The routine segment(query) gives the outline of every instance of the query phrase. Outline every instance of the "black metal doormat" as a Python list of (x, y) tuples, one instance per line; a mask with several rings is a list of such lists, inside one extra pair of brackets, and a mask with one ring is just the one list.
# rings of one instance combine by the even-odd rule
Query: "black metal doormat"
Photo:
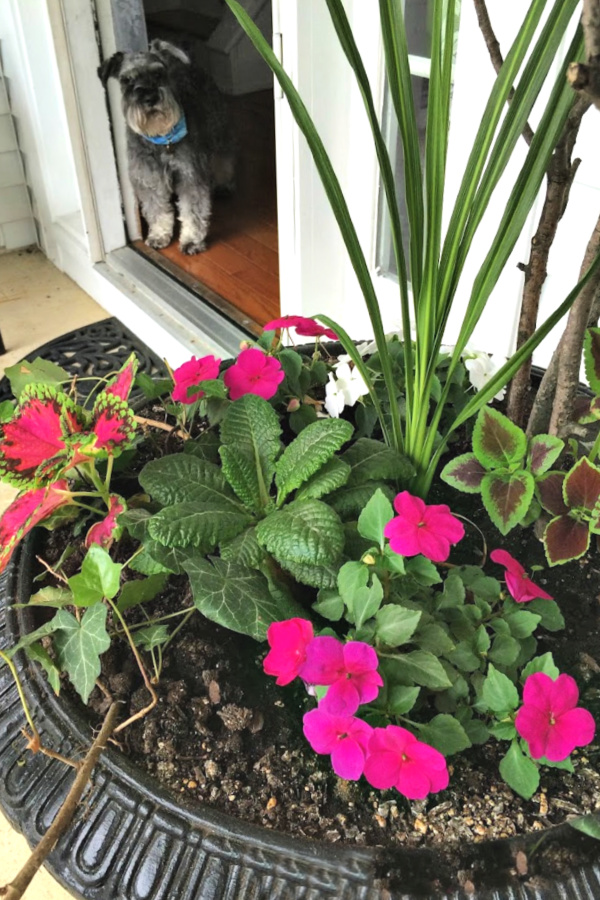
[[(133, 351), (139, 359), (139, 371), (154, 374), (164, 368), (161, 361), (149, 348), (115, 318), (108, 318), (99, 322), (76, 329), (49, 342), (27, 354), (29, 360), (39, 357), (62, 367), (72, 375), (85, 376), (93, 375), (101, 377), (120, 368)], [(12, 397), (8, 379), (4, 376), (0, 381), (0, 402)]]

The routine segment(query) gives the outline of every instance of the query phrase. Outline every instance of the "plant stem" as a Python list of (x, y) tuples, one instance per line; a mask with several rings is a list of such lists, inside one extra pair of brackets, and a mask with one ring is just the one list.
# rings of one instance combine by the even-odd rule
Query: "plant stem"
[(593, 463), (596, 458), (600, 452), (600, 430), (599, 430), (590, 453), (588, 455), (589, 460)]
[(0, 650), (0, 657), (6, 664), (9, 668), (15, 683), (23, 710), (34, 740), (39, 747), (41, 743), (40, 737), (32, 718), (18, 675), (15, 665), (10, 658), (4, 652)]
[(124, 729), (134, 721), (142, 718), (156, 706), (158, 702), (158, 697), (148, 677), (146, 669), (126, 623), (121, 613), (113, 602), (107, 598), (108, 603), (119, 620), (129, 643), (143, 678), (145, 686), (152, 698), (150, 704), (140, 710), (118, 726), (114, 731), (116, 733)]

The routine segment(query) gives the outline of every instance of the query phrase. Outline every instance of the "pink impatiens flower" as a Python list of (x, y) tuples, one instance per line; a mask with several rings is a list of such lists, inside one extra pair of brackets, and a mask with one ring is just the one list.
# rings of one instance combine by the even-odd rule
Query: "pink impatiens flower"
[(190, 360), (184, 363), (173, 372), (174, 386), (171, 397), (174, 401), (190, 405), (204, 395), (201, 390), (189, 395), (188, 390), (204, 381), (211, 380), (218, 378), (221, 360), (210, 355), (199, 359), (193, 356)]
[(285, 621), (272, 623), (267, 629), (267, 639), (271, 649), (264, 660), (263, 667), (266, 674), (278, 676), (275, 684), (282, 686), (289, 684), (299, 673), (306, 660), (306, 651), (307, 647), (313, 639), (313, 628), (310, 621), (299, 618), (293, 618)]
[(451, 544), (455, 544), (464, 537), (464, 526), (451, 512), (447, 505), (426, 505), (422, 499), (412, 495), (406, 490), (396, 496), (394, 506), (399, 515), (388, 522), (384, 529), (384, 536), (389, 539), (391, 550), (406, 557), (422, 554), (434, 562), (443, 562), (448, 558)]
[(550, 600), (554, 599), (549, 594), (535, 584), (527, 575), (524, 567), (505, 550), (497, 549), (490, 553), (491, 560), (505, 567), (505, 579), (508, 590), (515, 601), (521, 603), (540, 598)]
[(319, 708), (306, 713), (303, 718), (303, 727), (304, 733), (312, 748), (318, 754), (330, 754), (333, 771), (340, 777), (347, 780), (358, 780), (363, 772), (368, 743), (373, 731), (372, 727), (362, 720), (349, 716), (330, 715)]
[(267, 356), (256, 348), (249, 348), (240, 353), (235, 364), (225, 371), (224, 382), (229, 391), (230, 400), (236, 400), (247, 394), (255, 394), (267, 400), (274, 396), (285, 375), (278, 360), (273, 357)]
[(575, 747), (588, 745), (593, 739), (595, 734), (595, 722), (590, 712), (577, 706), (579, 692), (575, 680), (567, 674), (561, 674), (554, 680), (544, 673), (538, 672), (529, 676), (525, 683), (523, 693), (523, 705), (518, 711), (515, 722), (515, 726), (519, 735), (527, 741), (532, 758), (537, 759), (544, 757), (553, 762), (561, 761), (569, 757)]
[(301, 316), (288, 315), (268, 322), (264, 327), (265, 331), (294, 328), (299, 336), (318, 337), (327, 337), (335, 340), (339, 339), (334, 331), (321, 325), (313, 319)]
[(399, 726), (389, 725), (385, 728), (375, 728), (369, 742), (364, 772), (366, 778), (372, 786), (378, 789), (386, 789), (394, 787), (410, 800), (424, 799), (429, 793), (435, 793), (446, 788), (449, 782), (449, 774), (444, 756), (434, 748), (420, 741), (409, 731)]
[(354, 641), (344, 644), (332, 637), (322, 636), (314, 639), (307, 647), (306, 660), (299, 674), (306, 683), (321, 686), (329, 685), (329, 690), (320, 703), (320, 709), (333, 715), (344, 716), (352, 715), (358, 709), (359, 705), (370, 702), (376, 698), (383, 681), (377, 670), (378, 658), (375, 649), (364, 642)]

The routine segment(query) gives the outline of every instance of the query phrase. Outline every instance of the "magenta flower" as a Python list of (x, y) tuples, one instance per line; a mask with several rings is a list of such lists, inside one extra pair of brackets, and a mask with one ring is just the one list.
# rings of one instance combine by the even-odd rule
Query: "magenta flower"
[(378, 658), (375, 649), (364, 642), (354, 641), (344, 644), (332, 637), (324, 636), (314, 638), (307, 648), (306, 660), (299, 673), (301, 678), (308, 684), (325, 686), (329, 684), (329, 690), (320, 703), (320, 709), (332, 715), (343, 716), (350, 716), (358, 709), (359, 705), (370, 702), (376, 698), (383, 681), (377, 670)]
[(235, 364), (225, 371), (224, 382), (229, 390), (230, 400), (236, 400), (247, 394), (255, 394), (267, 400), (274, 396), (285, 375), (278, 360), (273, 357), (267, 356), (256, 348), (249, 348), (240, 353)]
[(312, 748), (318, 754), (331, 755), (332, 768), (339, 777), (348, 780), (358, 780), (363, 772), (369, 740), (373, 731), (372, 727), (362, 720), (349, 716), (340, 716), (330, 715), (319, 708), (310, 711), (303, 716), (304, 733)]
[(448, 558), (451, 544), (455, 544), (464, 537), (464, 526), (450, 511), (448, 505), (426, 505), (423, 500), (404, 490), (395, 497), (394, 506), (399, 515), (388, 522), (384, 529), (384, 536), (389, 539), (391, 550), (403, 556), (413, 556), (422, 554), (434, 562), (443, 562)]
[(313, 319), (301, 316), (288, 315), (268, 322), (264, 327), (264, 331), (295, 328), (298, 336), (321, 337), (327, 337), (337, 341), (338, 335), (332, 330), (321, 325)]
[(289, 684), (299, 673), (306, 659), (306, 651), (308, 646), (313, 640), (313, 628), (310, 621), (299, 618), (294, 618), (280, 622), (275, 622), (268, 626), (267, 639), (271, 649), (264, 660), (263, 667), (266, 674), (278, 676), (275, 684), (282, 686)]
[(555, 681), (544, 673), (538, 672), (529, 676), (525, 683), (523, 693), (523, 705), (517, 713), (515, 724), (518, 734), (528, 742), (530, 755), (535, 759), (545, 757), (552, 762), (561, 761), (569, 757), (575, 747), (588, 745), (593, 739), (595, 734), (595, 722), (590, 712), (577, 706), (579, 692), (575, 680), (567, 674), (561, 674)]
[(491, 560), (505, 567), (505, 577), (506, 585), (512, 597), (519, 603), (526, 602), (539, 598), (550, 600), (554, 599), (549, 594), (535, 584), (527, 575), (524, 567), (505, 550), (497, 549), (490, 553)]
[(193, 357), (173, 372), (174, 386), (171, 397), (174, 401), (190, 405), (204, 395), (202, 390), (189, 395), (188, 390), (204, 381), (218, 378), (221, 360), (211, 355), (198, 359)]
[(449, 774), (444, 756), (434, 748), (420, 741), (410, 732), (398, 726), (389, 725), (385, 728), (375, 728), (369, 742), (364, 772), (366, 778), (372, 786), (378, 789), (386, 789), (394, 787), (410, 800), (424, 799), (429, 793), (435, 793), (446, 788), (449, 781)]

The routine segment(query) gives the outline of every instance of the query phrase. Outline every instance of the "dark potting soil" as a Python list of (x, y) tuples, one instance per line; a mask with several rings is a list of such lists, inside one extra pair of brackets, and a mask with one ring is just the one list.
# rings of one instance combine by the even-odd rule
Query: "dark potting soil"
[[(201, 801), (244, 820), (295, 835), (360, 845), (413, 848), (445, 844), (463, 849), (466, 843), (525, 834), (564, 822), (568, 817), (600, 811), (599, 742), (573, 753), (575, 774), (544, 768), (540, 789), (529, 801), (519, 797), (502, 781), (497, 768), (508, 744), (492, 740), (449, 759), (450, 788), (421, 802), (409, 802), (395, 791), (376, 792), (364, 781), (346, 782), (333, 775), (328, 757), (315, 755), (302, 734), (302, 715), (313, 703), (299, 683), (281, 689), (261, 671), (266, 647), (219, 627), (195, 612), (165, 651), (157, 690), (159, 705), (119, 735), (119, 746), (128, 756), (188, 804)], [(567, 625), (564, 632), (544, 633), (537, 652), (552, 651), (558, 667), (576, 676), (581, 690), (581, 702), (600, 720), (600, 556), (593, 551), (588, 559), (536, 573), (535, 579), (559, 601)], [(484, 542), (475, 525), (485, 532), (489, 551), (500, 545), (524, 562), (544, 565), (543, 547), (530, 531), (517, 529), (504, 539), (490, 524), (477, 496), (456, 494), (443, 487), (443, 496), (430, 498), (435, 502), (445, 501), (472, 521), (463, 544), (472, 556), (459, 562), (479, 562)], [(100, 721), (112, 698), (125, 700), (128, 715), (142, 710), (150, 700), (128, 645), (118, 640), (104, 656), (101, 679), (106, 691), (95, 688), (88, 707), (94, 723)], [(187, 578), (172, 576), (164, 593), (145, 608), (150, 617), (165, 615), (193, 605)], [(48, 535), (43, 555), (50, 564), (60, 557), (66, 538), (63, 528)], [(82, 558), (77, 553), (66, 562), (65, 569), (76, 568)], [(125, 560), (134, 545), (121, 547)], [(527, 856), (519, 862), (526, 875)], [(314, 597), (307, 588), (307, 608)]]

